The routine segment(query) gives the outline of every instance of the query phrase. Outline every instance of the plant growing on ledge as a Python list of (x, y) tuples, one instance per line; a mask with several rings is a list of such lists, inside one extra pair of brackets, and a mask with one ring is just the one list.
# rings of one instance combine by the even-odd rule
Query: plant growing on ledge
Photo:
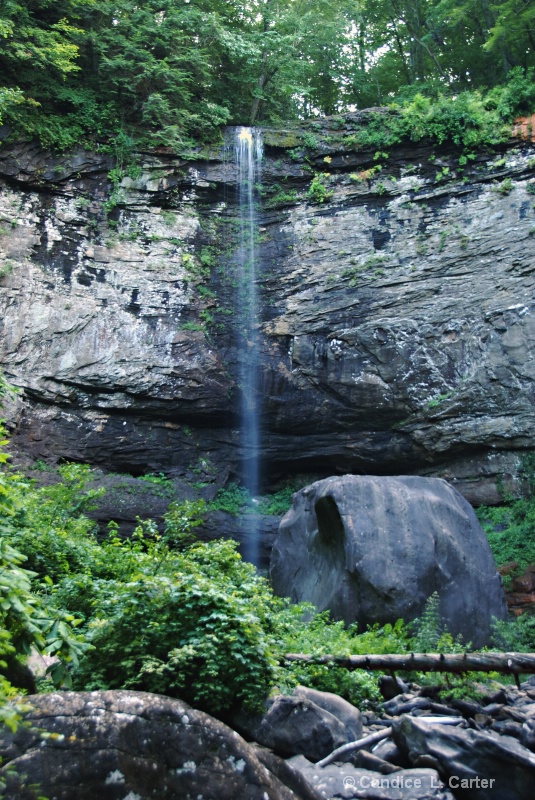
[(332, 198), (334, 191), (327, 188), (330, 175), (329, 173), (316, 173), (307, 192), (307, 197), (311, 202), (319, 204), (326, 202)]

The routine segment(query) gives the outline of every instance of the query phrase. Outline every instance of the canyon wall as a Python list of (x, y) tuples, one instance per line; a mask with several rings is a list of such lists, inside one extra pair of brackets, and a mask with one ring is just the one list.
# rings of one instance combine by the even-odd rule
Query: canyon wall
[[(419, 474), (446, 477), (472, 502), (496, 502), (505, 487), (518, 485), (535, 444), (534, 397), (535, 146), (521, 139), (466, 159), (452, 147), (409, 144), (381, 153), (356, 149), (350, 134), (367, 120), (363, 113), (311, 123), (306, 130), (264, 131), (265, 151), (259, 198), (259, 264), (262, 413), (262, 458), (268, 483), (297, 474)], [(202, 151), (192, 161), (164, 151), (137, 154), (119, 184), (109, 184), (110, 156), (82, 151), (56, 157), (29, 143), (0, 150), (0, 361), (9, 380), (23, 391), (5, 407), (18, 458), (82, 460), (109, 470), (138, 474), (161, 471), (177, 477), (221, 482), (239, 473), (239, 338), (241, 334), (235, 256), (238, 245), (236, 175), (231, 146)]]

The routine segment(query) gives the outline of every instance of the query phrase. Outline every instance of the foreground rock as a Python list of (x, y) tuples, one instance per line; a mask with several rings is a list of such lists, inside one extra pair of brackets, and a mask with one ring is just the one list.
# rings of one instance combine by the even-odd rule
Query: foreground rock
[(451, 789), (459, 790), (457, 797), (477, 800), (532, 800), (535, 795), (535, 755), (512, 737), (498, 735), (494, 733), (445, 727), (404, 715), (393, 727), (394, 740), (415, 766), (434, 764)]
[(386, 776), (366, 769), (361, 769), (348, 764), (340, 766), (330, 765), (320, 770), (301, 756), (293, 757), (289, 762), (294, 769), (298, 770), (322, 797), (330, 800), (360, 798), (372, 800), (454, 800), (454, 796), (445, 788), (436, 771), (429, 768), (401, 770)]
[(363, 730), (359, 711), (349, 703), (336, 695), (299, 686), (292, 696), (279, 695), (273, 700), (268, 711), (253, 734), (256, 741), (283, 756), (301, 754), (311, 761), (318, 761), (340, 746), (350, 741), (360, 738)]
[(362, 625), (414, 619), (422, 613), (427, 599), (435, 592), (439, 594), (441, 618), (450, 632), (477, 646), (487, 643), (492, 617), (504, 618), (506, 612), (504, 595), (487, 539), (471, 507), (458, 492), (442, 480), (406, 476), (390, 478), (346, 475), (317, 482), (295, 494), (292, 507), (282, 520), (272, 554), (270, 572), (274, 591), (297, 602), (310, 601), (320, 610), (330, 609), (336, 618)]
[[(363, 740), (368, 740), (368, 749), (361, 748), (340, 754), (337, 760), (323, 768), (301, 755), (290, 758), (287, 763), (297, 770), (321, 796), (331, 800), (357, 798), (369, 800), (429, 800), (433, 798), (469, 800), (531, 800), (535, 795), (535, 756), (529, 750), (535, 717), (535, 681), (530, 679), (517, 688), (493, 683), (479, 686), (480, 701), (455, 699), (445, 704), (438, 699), (439, 686), (419, 687), (413, 684), (403, 693), (383, 704), (383, 712), (379, 717), (370, 712), (363, 715)], [(378, 733), (388, 736), (373, 745)]]
[(31, 710), (24, 716), (32, 727), (20, 726), (15, 734), (7, 732), (0, 743), (1, 777), (7, 784), (6, 797), (22, 800), (34, 800), (35, 794), (30, 784), (38, 787), (38, 794), (58, 800), (151, 800), (155, 797), (178, 800), (201, 797), (206, 800), (311, 800), (313, 793), (299, 794), (288, 788), (260, 762), (253, 748), (236, 733), (222, 723), (180, 701), (146, 693), (126, 691), (104, 691), (87, 693), (66, 692), (31, 696), (27, 698)]

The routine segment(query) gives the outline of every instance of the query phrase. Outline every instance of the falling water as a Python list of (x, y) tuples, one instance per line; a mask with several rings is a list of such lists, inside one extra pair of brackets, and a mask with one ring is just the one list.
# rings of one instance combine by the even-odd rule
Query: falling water
[[(257, 264), (257, 251), (256, 186), (261, 179), (262, 141), (260, 133), (257, 129), (241, 127), (236, 130), (235, 148), (239, 201), (238, 306), (240, 313), (239, 353), (241, 397), (240, 414), (242, 481), (254, 502), (259, 492), (260, 480), (260, 406), (261, 402), (259, 358)], [(257, 514), (249, 514), (250, 524), (243, 556), (250, 562), (259, 564), (259, 532)]]

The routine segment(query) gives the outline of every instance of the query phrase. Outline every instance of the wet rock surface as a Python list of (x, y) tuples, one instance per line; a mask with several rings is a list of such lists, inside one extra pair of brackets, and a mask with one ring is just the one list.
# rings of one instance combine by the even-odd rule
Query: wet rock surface
[(368, 624), (394, 622), (398, 619), (411, 620), (421, 614), (429, 597), (436, 591), (439, 595), (441, 616), (448, 630), (476, 647), (488, 642), (492, 617), (504, 618), (505, 601), (502, 587), (487, 540), (472, 509), (463, 497), (445, 481), (418, 477), (380, 477), (347, 475), (319, 481), (294, 494), (292, 507), (282, 520), (271, 556), (270, 575), (275, 592), (296, 602), (312, 602), (319, 610), (330, 609), (335, 617), (348, 623), (356, 621), (364, 628)]
[[(505, 476), (505, 487), (517, 483), (522, 451), (533, 446), (533, 374), (535, 335), (533, 316), (534, 213), (530, 193), (534, 177), (533, 146), (517, 141), (495, 153), (482, 153), (460, 173), (456, 151), (415, 146), (394, 148), (377, 173), (373, 152), (357, 151), (343, 140), (366, 116), (348, 116), (343, 122), (325, 121), (318, 152), (299, 152), (297, 133), (267, 132), (263, 175), (266, 194), (260, 221), (260, 317), (262, 380), (262, 454), (267, 476), (304, 472), (416, 472), (448, 478), (472, 501), (497, 501), (496, 477)], [(109, 194), (108, 159), (81, 150), (61, 159), (26, 144), (0, 153), (0, 359), (8, 376), (25, 391), (11, 411), (15, 446), (36, 458), (68, 458), (135, 474), (162, 470), (179, 478), (198, 465), (200, 452), (215, 472), (239, 465), (239, 319), (234, 282), (236, 196), (234, 167), (216, 150), (191, 163), (166, 154), (141, 154), (139, 179), (124, 178), (117, 205), (108, 215), (103, 205)], [(328, 159), (330, 202), (315, 205), (309, 201), (310, 169), (326, 172)]]

